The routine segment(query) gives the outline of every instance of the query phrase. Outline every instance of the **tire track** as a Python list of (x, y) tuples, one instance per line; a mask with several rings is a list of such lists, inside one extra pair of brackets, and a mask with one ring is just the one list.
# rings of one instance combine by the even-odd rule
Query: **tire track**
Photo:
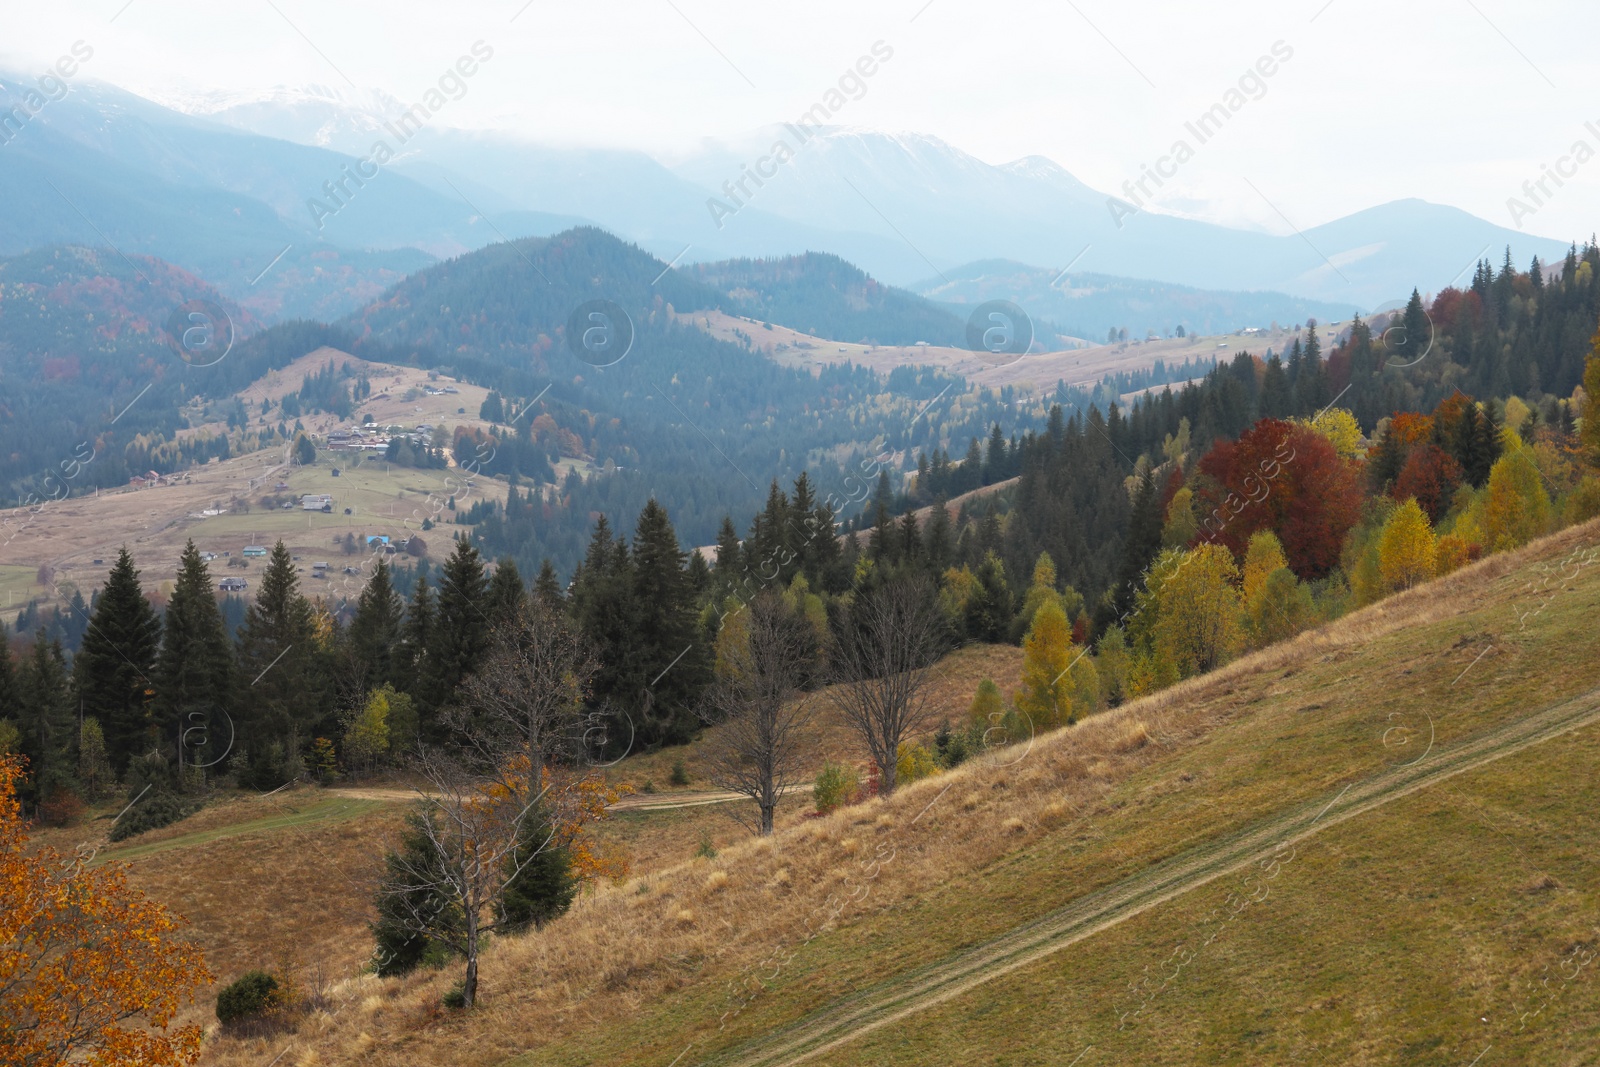
[(844, 1045), (865, 1034), (962, 995), (972, 989), (1032, 963), (1245, 866), (1264, 855), (1412, 793), (1600, 720), (1600, 689), (1592, 692), (1437, 751), (1430, 759), (1390, 769), (1344, 788), (1341, 792), (1161, 861), (1146, 871), (1085, 896), (987, 943), (961, 951), (945, 960), (843, 999), (788, 1027), (701, 1062), (710, 1067), (772, 1067), (800, 1063)]

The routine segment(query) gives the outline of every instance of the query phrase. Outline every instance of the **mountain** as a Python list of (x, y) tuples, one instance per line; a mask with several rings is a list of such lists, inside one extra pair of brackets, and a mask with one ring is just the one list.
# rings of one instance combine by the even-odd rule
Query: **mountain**
[(1144, 337), (1149, 330), (1163, 337), (1182, 325), (1188, 334), (1216, 334), (1277, 322), (1287, 325), (1308, 320), (1339, 321), (1363, 310), (1355, 305), (1302, 299), (1275, 292), (1237, 292), (1215, 291), (1094, 273), (1060, 273), (1006, 260), (990, 260), (967, 264), (911, 286), (920, 295), (949, 306), (962, 307), (998, 299), (1013, 300), (1038, 321), (1052, 323), (1065, 335), (1102, 340), (1110, 329), (1127, 329), (1130, 337)]
[(835, 255), (815, 252), (769, 260), (744, 259), (696, 264), (684, 269), (687, 274), (725, 294), (732, 303), (731, 312), (754, 319), (784, 325), (801, 332), (838, 341), (884, 345), (914, 345), (919, 341), (954, 347), (966, 344), (963, 319), (911, 292), (880, 283), (865, 272)]
[[(730, 142), (709, 142), (673, 167), (678, 174), (714, 189), (782, 138), (795, 145), (794, 157), (750, 199), (763, 210), (793, 220), (827, 219), (838, 228), (901, 236), (903, 248), (923, 262), (917, 278), (937, 275), (974, 260), (1011, 259), (1058, 272), (1070, 265), (1100, 273), (1211, 289), (1280, 291), (1295, 296), (1368, 308), (1407, 295), (1413, 287), (1435, 291), (1461, 278), (1478, 258), (1511, 247), (1516, 261), (1525, 265), (1535, 254), (1551, 262), (1565, 254), (1567, 245), (1496, 226), (1461, 211), (1416, 200), (1395, 201), (1300, 233), (1276, 237), (1143, 210), (1115, 219), (1106, 194), (1090, 188), (1053, 161), (1035, 155), (1002, 165), (990, 165), (934, 137), (836, 127), (810, 133), (804, 143), (787, 127), (776, 127)], [(902, 285), (916, 280), (899, 273), (904, 256), (896, 264), (852, 256), (864, 269)], [(742, 222), (743, 212), (725, 222), (731, 229)]]

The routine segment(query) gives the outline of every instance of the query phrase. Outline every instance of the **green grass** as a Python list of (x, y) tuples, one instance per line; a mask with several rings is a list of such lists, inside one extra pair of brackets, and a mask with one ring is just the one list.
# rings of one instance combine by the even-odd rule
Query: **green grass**
[[(1591, 862), (1600, 842), (1592, 789), (1600, 736), (1591, 728), (1443, 783), (1317, 835), (1287, 869), (1275, 894), (1223, 927), (1216, 915), (1245, 884), (1242, 873), (1225, 877), (957, 999), (863, 1037), (815, 1062), (1066, 1064), (1092, 1043), (1089, 1063), (1466, 1063), (1492, 1042), (1504, 1052), (1492, 1063), (1581, 1063), (1576, 1050), (1594, 1047), (1600, 1016), (1600, 978), (1563, 984), (1559, 1021), (1518, 1033), (1534, 976), (1577, 942), (1597, 947)], [(693, 1063), (790, 1025), (844, 996), (941, 961), (1186, 850), (1229, 835), (1286, 810), (1336, 796), (1342, 787), (1419, 757), (1431, 733), (1439, 746), (1470, 737), (1600, 686), (1600, 567), (1583, 571), (1574, 587), (1549, 600), (1527, 588), (1541, 572), (1526, 568), (1479, 583), (1472, 609), (1419, 620), (1358, 646), (1308, 654), (1286, 669), (1256, 672), (1205, 698), (1220, 724), (1197, 744), (1178, 747), (1115, 788), (1083, 818), (983, 866), (953, 869), (942, 884), (802, 944), (761, 995), (719, 1032), (731, 978), (707, 960), (683, 964), (684, 988), (602, 1026), (580, 1027), (514, 1061), (520, 1064), (668, 1063), (694, 1041)], [(1221, 930), (1129, 1029), (1117, 1024), (1142, 1001), (1129, 985)], [(1547, 873), (1566, 889), (1528, 890)], [(932, 825), (960, 814), (936, 809)]]
[(385, 806), (383, 801), (372, 800), (327, 798), (308, 801), (284, 801), (279, 806), (286, 809), (272, 815), (179, 835), (144, 844), (113, 845), (99, 852), (97, 860), (135, 860), (160, 853), (207, 844), (222, 839), (316, 825), (330, 825), (350, 820)]

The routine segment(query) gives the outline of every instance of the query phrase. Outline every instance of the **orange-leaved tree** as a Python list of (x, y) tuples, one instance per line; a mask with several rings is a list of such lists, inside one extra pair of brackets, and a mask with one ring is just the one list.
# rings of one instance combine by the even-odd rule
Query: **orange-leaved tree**
[(172, 1026), (178, 1007), (211, 979), (197, 947), (174, 936), (183, 921), (129, 885), (121, 865), (89, 866), (89, 855), (64, 856), (49, 847), (31, 846), (15, 792), (24, 772), (21, 757), (0, 756), (0, 1066), (83, 1063), (101, 1067), (163, 1067), (192, 1064), (199, 1056), (201, 1032), (197, 1025)]

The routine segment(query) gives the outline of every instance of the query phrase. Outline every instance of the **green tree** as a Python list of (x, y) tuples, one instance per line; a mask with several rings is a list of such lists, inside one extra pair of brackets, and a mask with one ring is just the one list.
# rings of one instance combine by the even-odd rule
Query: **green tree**
[(353, 774), (360, 775), (369, 773), (383, 765), (390, 753), (390, 700), (395, 695), (392, 687), (386, 686), (371, 692), (362, 707), (349, 722), (344, 732), (342, 750), (346, 768)]
[(75, 785), (74, 767), (70, 755), (75, 733), (74, 716), (66, 666), (60, 642), (55, 639), (36, 638), (30, 655), (23, 660), (17, 679), (20, 701), (18, 727), (21, 737), (21, 752), (29, 761), (29, 790), (36, 802)]
[(233, 650), (218, 607), (209, 571), (191, 539), (182, 553), (175, 587), (164, 616), (161, 647), (156, 659), (155, 690), (152, 711), (161, 747), (184, 757), (220, 758), (220, 751), (191, 752), (193, 739), (204, 738), (208, 746), (222, 745), (231, 734), (223, 716), (230, 703), (234, 664)]
[(633, 641), (638, 737), (645, 744), (664, 742), (677, 743), (689, 740), (698, 727), (697, 703), (709, 680), (711, 656), (701, 637), (685, 571), (686, 555), (680, 546), (665, 509), (652, 498), (641, 512), (635, 532), (632, 554), (632, 591), (636, 614)]
[(314, 608), (300, 592), (292, 557), (282, 540), (272, 550), (257, 600), (249, 606), (239, 635), (240, 691), (236, 706), (244, 712), (247, 721), (239, 725), (247, 741), (254, 786), (272, 788), (293, 777), (293, 762), (312, 738), (324, 711), (326, 679), (321, 674)]
[(1161, 545), (1165, 548), (1185, 548), (1193, 541), (1199, 529), (1193, 503), (1193, 491), (1185, 485), (1175, 492), (1168, 506), (1161, 534)]
[(1592, 354), (1586, 359), (1583, 377), (1583, 388), (1585, 396), (1580, 438), (1592, 464), (1600, 467), (1600, 333), (1592, 341)]
[(498, 626), (507, 621), (513, 621), (519, 618), (527, 602), (527, 594), (514, 561), (507, 556), (497, 561), (488, 587), (487, 598), (488, 613), (492, 626)]
[(86, 798), (92, 802), (99, 801), (106, 796), (115, 782), (115, 776), (108, 754), (103, 734), (98, 720), (93, 717), (85, 717), (79, 730), (77, 772), (77, 777), (84, 790)]
[(1004, 566), (998, 555), (993, 550), (986, 552), (975, 576), (977, 582), (966, 602), (964, 623), (967, 635), (975, 640), (994, 643), (1005, 641), (1013, 613), (1011, 592), (1005, 577)]
[(161, 636), (161, 623), (143, 593), (131, 556), (125, 546), (120, 552), (93, 611), (80, 648), (73, 661), (74, 679), (84, 712), (104, 722), (105, 741), (116, 773), (121, 774), (131, 757), (147, 749), (153, 739), (148, 705), (155, 689), (155, 667)]
[(292, 448), (292, 459), (295, 464), (303, 466), (313, 465), (316, 461), (316, 450), (315, 446), (308, 436), (303, 433), (297, 433)]
[(452, 700), (461, 681), (477, 667), (489, 647), (489, 616), (485, 613), (488, 585), (481, 556), (470, 538), (459, 538), (441, 571), (436, 617), (432, 627), (416, 696), (424, 719), (423, 735), (439, 740), (435, 722), (439, 709)]
[(354, 665), (356, 683), (364, 688), (399, 681), (399, 658), (404, 610), (403, 601), (393, 587), (390, 568), (380, 556), (373, 572), (359, 596), (355, 612), (346, 631), (346, 640)]

